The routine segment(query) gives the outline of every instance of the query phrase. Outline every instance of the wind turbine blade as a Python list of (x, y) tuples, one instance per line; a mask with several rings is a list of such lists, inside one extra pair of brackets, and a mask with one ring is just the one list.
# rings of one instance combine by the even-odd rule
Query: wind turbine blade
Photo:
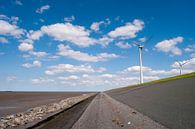
[(147, 41), (145, 41), (143, 46), (146, 46), (152, 38), (152, 36), (150, 36), (150, 37), (145, 40)]
[(184, 65), (188, 63), (189, 62), (191, 62), (189, 60), (185, 62), (181, 65)]
[(178, 61), (175, 62), (180, 66), (178, 67), (182, 67), (182, 64)]
[(133, 44), (139, 47), (141, 45), (139, 43), (135, 43)]

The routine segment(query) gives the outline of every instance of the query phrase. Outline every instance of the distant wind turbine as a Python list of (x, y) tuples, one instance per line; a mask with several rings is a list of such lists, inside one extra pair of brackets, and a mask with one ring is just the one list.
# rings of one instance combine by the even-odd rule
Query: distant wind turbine
[(144, 47), (143, 43), (144, 44), (146, 45), (146, 43), (148, 43), (151, 38), (151, 37), (147, 39), (138, 43), (136, 43), (136, 44), (139, 49), (139, 55), (140, 69), (140, 84), (144, 83), (143, 82), (143, 76), (142, 63), (142, 51)]
[(182, 70), (184, 65), (190, 61), (186, 61), (182, 63), (178, 61), (176, 62), (178, 63), (180, 70), (180, 76), (182, 74)]

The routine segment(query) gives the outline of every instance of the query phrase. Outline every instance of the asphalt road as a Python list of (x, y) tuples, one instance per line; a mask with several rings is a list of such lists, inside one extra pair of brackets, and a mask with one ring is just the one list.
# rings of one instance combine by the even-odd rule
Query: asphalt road
[(13, 114), (20, 112), (26, 111), (27, 110), (31, 108), (46, 104), (54, 102), (57, 102), (63, 99), (70, 97), (72, 97), (84, 94), (85, 92), (0, 92), (0, 117), (2, 117), (6, 115)]
[(148, 85), (143, 86), (143, 87), (128, 89), (121, 89), (113, 90), (106, 92), (108, 94), (117, 100), (131, 107), (149, 117), (167, 127), (171, 129), (195, 129), (195, 77), (190, 78), (171, 81), (163, 83)]
[(166, 128), (150, 119), (148, 117), (144, 116), (138, 112), (119, 102), (106, 95), (107, 94), (100, 94), (96, 96), (96, 97), (90, 104), (83, 114), (79, 119), (73, 126), (71, 129), (166, 129)]

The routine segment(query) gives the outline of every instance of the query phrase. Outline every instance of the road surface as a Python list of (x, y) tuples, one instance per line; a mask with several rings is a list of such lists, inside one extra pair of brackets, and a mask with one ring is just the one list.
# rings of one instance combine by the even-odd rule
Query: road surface
[(144, 116), (138, 112), (119, 102), (113, 99), (107, 95), (103, 93), (99, 93), (93, 100), (92, 96), (91, 98), (84, 101), (56, 116), (42, 123), (28, 129), (82, 129), (167, 129), (167, 128), (152, 120), (146, 116)]
[(195, 77), (190, 77), (192, 78), (181, 79), (167, 82), (163, 83), (154, 84), (150, 85), (146, 85), (142, 87), (130, 89), (120, 89), (108, 91), (107, 93), (114, 98), (119, 101), (129, 106), (142, 113), (165, 126), (172, 129), (195, 129)]
[(73, 126), (71, 129), (166, 129), (166, 128), (147, 117), (134, 110), (123, 104), (113, 99), (107, 95), (102, 93), (98, 95), (97, 95), (95, 99), (94, 99), (80, 118)]

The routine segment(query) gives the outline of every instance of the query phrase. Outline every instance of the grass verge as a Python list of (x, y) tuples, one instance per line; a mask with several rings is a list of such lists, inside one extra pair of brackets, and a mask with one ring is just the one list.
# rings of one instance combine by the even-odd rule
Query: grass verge
[(191, 73), (185, 74), (177, 76), (169, 77), (170, 78), (165, 78), (161, 79), (148, 82), (146, 82), (142, 84), (137, 84), (124, 87), (114, 89), (108, 90), (110, 91), (114, 91), (119, 89), (123, 90), (122, 89), (126, 90), (124, 89), (128, 89), (140, 86), (151, 84), (161, 83), (170, 81), (175, 80), (182, 79), (186, 78), (195, 77), (195, 72), (193, 72)]

